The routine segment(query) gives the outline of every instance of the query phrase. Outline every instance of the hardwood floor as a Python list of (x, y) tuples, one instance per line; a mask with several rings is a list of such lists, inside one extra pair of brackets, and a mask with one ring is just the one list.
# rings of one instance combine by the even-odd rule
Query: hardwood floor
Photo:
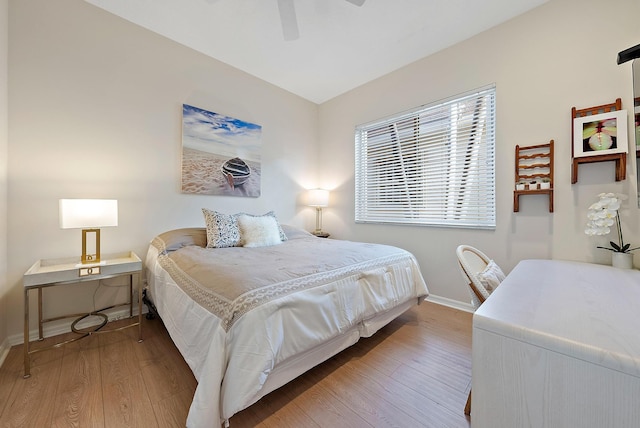
[[(231, 428), (254, 427), (470, 427), (463, 411), (471, 381), (471, 314), (426, 302), (410, 310), (368, 339), (361, 339), (358, 343), (267, 396), (230, 419)], [(0, 427), (183, 427), (197, 383), (190, 370), (173, 344), (160, 320), (144, 320), (144, 342), (138, 344), (136, 328), (104, 335), (97, 335), (57, 348), (32, 355), (32, 377), (23, 380), (22, 345), (13, 347), (0, 370)]]

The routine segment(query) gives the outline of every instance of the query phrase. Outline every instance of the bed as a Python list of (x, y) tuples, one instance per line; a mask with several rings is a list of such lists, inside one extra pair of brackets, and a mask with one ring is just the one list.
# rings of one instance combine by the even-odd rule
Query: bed
[(235, 246), (207, 248), (212, 239), (208, 228), (187, 228), (168, 231), (153, 238), (146, 257), (148, 295), (174, 342), (193, 372), (198, 384), (188, 415), (187, 427), (228, 426), (231, 416), (254, 403), (262, 397), (358, 341), (360, 337), (368, 337), (412, 306), (419, 303), (429, 294), (414, 256), (405, 250), (390, 246), (319, 238), (301, 229), (277, 224), (283, 241), (267, 246)]

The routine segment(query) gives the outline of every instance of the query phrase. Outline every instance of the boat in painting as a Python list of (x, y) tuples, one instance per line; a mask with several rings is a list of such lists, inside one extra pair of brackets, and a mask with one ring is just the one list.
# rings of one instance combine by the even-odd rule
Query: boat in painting
[(251, 174), (251, 170), (249, 166), (240, 158), (236, 157), (228, 160), (222, 165), (221, 170), (231, 188), (244, 184), (249, 178)]

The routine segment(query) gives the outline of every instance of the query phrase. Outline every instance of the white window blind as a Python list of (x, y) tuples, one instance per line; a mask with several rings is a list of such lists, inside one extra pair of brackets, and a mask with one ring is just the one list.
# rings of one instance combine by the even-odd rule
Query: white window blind
[(372, 123), (361, 125), (356, 128), (355, 143), (356, 223), (385, 223), (480, 228), (495, 228), (495, 86), (492, 85), (448, 100), (425, 106)]

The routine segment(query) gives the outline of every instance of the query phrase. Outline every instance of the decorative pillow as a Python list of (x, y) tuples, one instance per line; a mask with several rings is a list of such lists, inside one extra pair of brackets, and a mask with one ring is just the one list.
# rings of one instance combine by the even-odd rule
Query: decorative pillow
[(205, 228), (181, 228), (164, 232), (152, 240), (152, 245), (156, 247), (160, 253), (166, 253), (174, 251), (186, 246), (194, 245), (206, 248), (207, 240)]
[(261, 216), (253, 216), (244, 214), (237, 216), (237, 220), (240, 231), (241, 241), (241, 245), (245, 247), (258, 247), (276, 245), (282, 242), (279, 231), (278, 223), (274, 217), (269, 215)]
[(240, 232), (237, 220), (237, 215), (233, 215), (225, 214), (203, 208), (202, 210), (205, 218), (207, 239), (207, 248), (215, 248), (234, 247), (240, 245)]
[(258, 217), (267, 217), (265, 216), (272, 217), (276, 222), (280, 238), (280, 240), (284, 242), (288, 239), (287, 236), (280, 225), (274, 212), (275, 211), (269, 211), (261, 216), (253, 215), (254, 214), (240, 213), (236, 214), (236, 216), (247, 215), (245, 216)]
[(497, 264), (492, 260), (488, 264), (483, 271), (478, 274), (478, 278), (482, 284), (486, 289), (491, 294), (505, 278), (505, 275)]
[(286, 236), (288, 240), (301, 238), (316, 237), (307, 231), (291, 225), (282, 224), (281, 227)]

